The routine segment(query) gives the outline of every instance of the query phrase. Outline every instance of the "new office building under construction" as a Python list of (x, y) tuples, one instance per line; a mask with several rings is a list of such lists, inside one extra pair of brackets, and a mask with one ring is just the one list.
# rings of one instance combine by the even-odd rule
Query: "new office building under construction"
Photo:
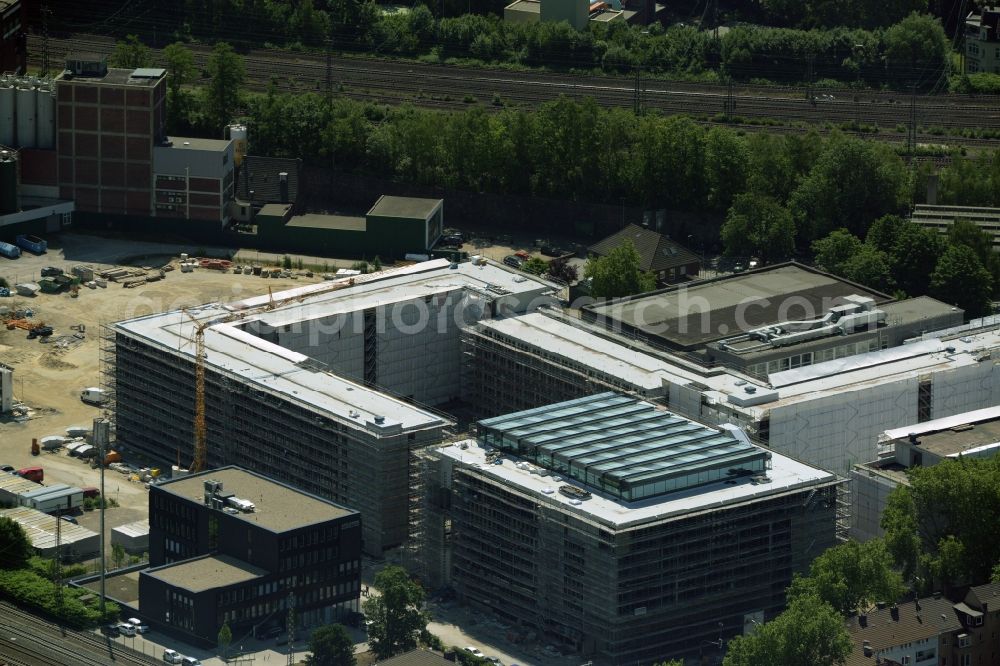
[(632, 664), (691, 654), (693, 645), (715, 644), (780, 613), (793, 572), (805, 570), (813, 558), (836, 542), (837, 490), (843, 479), (752, 444), (738, 428), (709, 428), (637, 398), (609, 392), (480, 421), (477, 438), (423, 451), (426, 496), (421, 533), (415, 541), (424, 558), (424, 575), (431, 588), (450, 583), (464, 601), (489, 609), (518, 628), (568, 646), (607, 664)]
[[(103, 341), (104, 381), (116, 415), (117, 445), (132, 456), (163, 465), (190, 461), (196, 413), (205, 416), (204, 466), (239, 465), (362, 512), (365, 551), (375, 554), (406, 541), (413, 507), (419, 498), (416, 451), (440, 442), (452, 419), (424, 404), (440, 405), (458, 397), (461, 389), (460, 330), (464, 325), (500, 312), (522, 312), (538, 303), (551, 302), (554, 285), (489, 262), (454, 264), (439, 260), (339, 281), (306, 286), (270, 296), (139, 317), (108, 326)], [(203, 392), (197, 391), (199, 367), (204, 371)]]

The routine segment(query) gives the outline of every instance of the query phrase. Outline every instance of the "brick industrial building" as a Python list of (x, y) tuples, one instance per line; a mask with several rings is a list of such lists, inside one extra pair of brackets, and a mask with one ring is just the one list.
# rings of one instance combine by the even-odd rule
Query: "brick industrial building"
[(149, 496), (149, 554), (151, 568), (140, 572), (139, 599), (141, 615), (171, 630), (214, 643), (221, 625), (228, 622), (234, 635), (243, 635), (255, 627), (285, 626), (287, 608), (293, 607), (297, 622), (304, 627), (343, 621), (357, 612), (360, 589), (361, 516), (355, 511), (240, 468), (227, 467), (152, 485)]
[(166, 70), (155, 68), (123, 69), (107, 68), (107, 57), (95, 54), (76, 54), (68, 57), (65, 72), (56, 79), (58, 176), (60, 198), (76, 200), (77, 211), (141, 217), (183, 218), (223, 222), (228, 218), (227, 207), (233, 196), (233, 147), (231, 141), (166, 137)]

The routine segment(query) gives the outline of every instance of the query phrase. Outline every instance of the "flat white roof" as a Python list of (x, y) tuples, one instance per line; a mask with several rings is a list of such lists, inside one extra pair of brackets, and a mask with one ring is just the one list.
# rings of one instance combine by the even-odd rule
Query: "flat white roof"
[(148, 518), (115, 527), (111, 530), (125, 536), (133, 538), (145, 536), (148, 536), (150, 530)]
[(925, 433), (951, 429), (958, 426), (983, 422), (1000, 418), (1000, 406), (985, 408), (971, 411), (947, 417), (940, 418), (903, 427), (886, 430), (879, 439), (883, 441), (905, 438), (912, 434), (920, 435)]
[[(770, 451), (772, 468), (767, 473), (770, 483), (754, 484), (748, 476), (731, 485), (722, 481), (636, 502), (627, 502), (604, 494), (592, 487), (551, 472), (544, 476), (523, 470), (514, 465), (521, 459), (505, 454), (500, 465), (488, 464), (485, 456), (487, 448), (474, 439), (468, 439), (436, 449), (462, 466), (477, 468), (479, 473), (530, 495), (535, 501), (553, 506), (561, 510), (620, 529), (657, 521), (684, 517), (692, 513), (721, 508), (725, 506), (752, 501), (802, 488), (842, 481), (835, 475)], [(571, 499), (557, 491), (560, 485), (571, 485), (590, 491), (591, 498), (571, 505)]]
[[(275, 326), (421, 298), (466, 287), (499, 299), (512, 295), (529, 298), (557, 289), (553, 284), (493, 263), (477, 266), (467, 262), (452, 268), (448, 260), (436, 260), (352, 278), (303, 286), (286, 291), (227, 304), (209, 304), (182, 311), (177, 310), (115, 323), (117, 330), (189, 360), (194, 355), (195, 321), (209, 323), (204, 332), (206, 368), (222, 372), (229, 372), (291, 402), (376, 434), (394, 429), (413, 430), (443, 425), (445, 420), (435, 414), (323, 370), (308, 357), (262, 339), (241, 329), (249, 322), (256, 321)], [(277, 306), (271, 311), (258, 310), (273, 299)], [(375, 425), (375, 416), (384, 417), (384, 424)]]
[[(771, 375), (771, 381), (776, 383), (778, 396), (775, 400), (744, 409), (749, 412), (761, 412), (769, 408), (808, 401), (828, 395), (896, 382), (902, 379), (980, 364), (983, 353), (987, 355), (1000, 348), (1000, 328), (956, 338), (925, 340), (896, 348), (868, 353)], [(704, 383), (711, 387), (706, 395), (723, 402), (732, 391), (725, 387), (717, 385), (713, 378), (706, 378)]]
[(515, 317), (481, 322), (480, 326), (546, 352), (569, 359), (642, 388), (653, 389), (662, 387), (664, 379), (673, 368), (665, 361), (646, 354), (541, 313), (535, 312)]

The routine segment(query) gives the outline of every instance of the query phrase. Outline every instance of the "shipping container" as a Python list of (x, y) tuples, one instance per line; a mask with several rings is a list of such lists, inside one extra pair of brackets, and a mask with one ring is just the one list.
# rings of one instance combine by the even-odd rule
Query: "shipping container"
[(47, 241), (37, 236), (23, 234), (16, 236), (16, 245), (23, 249), (39, 255), (47, 252)]
[(19, 258), (21, 254), (21, 250), (15, 245), (4, 242), (0, 242), (0, 255), (13, 259)]

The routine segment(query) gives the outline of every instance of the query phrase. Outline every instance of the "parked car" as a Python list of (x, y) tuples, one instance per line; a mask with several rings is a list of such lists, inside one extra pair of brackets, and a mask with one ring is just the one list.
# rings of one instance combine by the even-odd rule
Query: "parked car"
[(127, 622), (135, 627), (136, 631), (140, 634), (144, 634), (148, 632), (149, 628), (148, 625), (144, 624), (139, 618), (128, 618)]
[(120, 636), (121, 632), (117, 624), (108, 624), (101, 627), (101, 633), (109, 637), (115, 637)]
[(136, 635), (136, 630), (135, 626), (127, 622), (123, 622), (118, 625), (119, 630), (122, 635), (131, 637)]
[(180, 663), (184, 666), (202, 666), (200, 660), (193, 657), (185, 656)]
[(170, 649), (165, 649), (163, 653), (162, 658), (163, 662), (169, 664), (180, 664), (184, 658), (181, 654), (174, 650)]
[(468, 646), (463, 649), (469, 653), (476, 657), (481, 658), (485, 658), (485, 654), (477, 648), (473, 646)]
[(61, 268), (50, 266), (46, 266), (41, 269), (40, 273), (42, 277), (46, 277), (60, 275), (64, 272)]
[(517, 269), (520, 269), (522, 265), (522, 261), (517, 257), (513, 255), (509, 255), (503, 258), (503, 262), (504, 264)]
[(504, 666), (504, 665), (500, 658), (496, 656), (490, 656), (485, 659), (496, 666)]
[(70, 515), (63, 515), (59, 518), (65, 521), (76, 525), (78, 522), (76, 518)]

